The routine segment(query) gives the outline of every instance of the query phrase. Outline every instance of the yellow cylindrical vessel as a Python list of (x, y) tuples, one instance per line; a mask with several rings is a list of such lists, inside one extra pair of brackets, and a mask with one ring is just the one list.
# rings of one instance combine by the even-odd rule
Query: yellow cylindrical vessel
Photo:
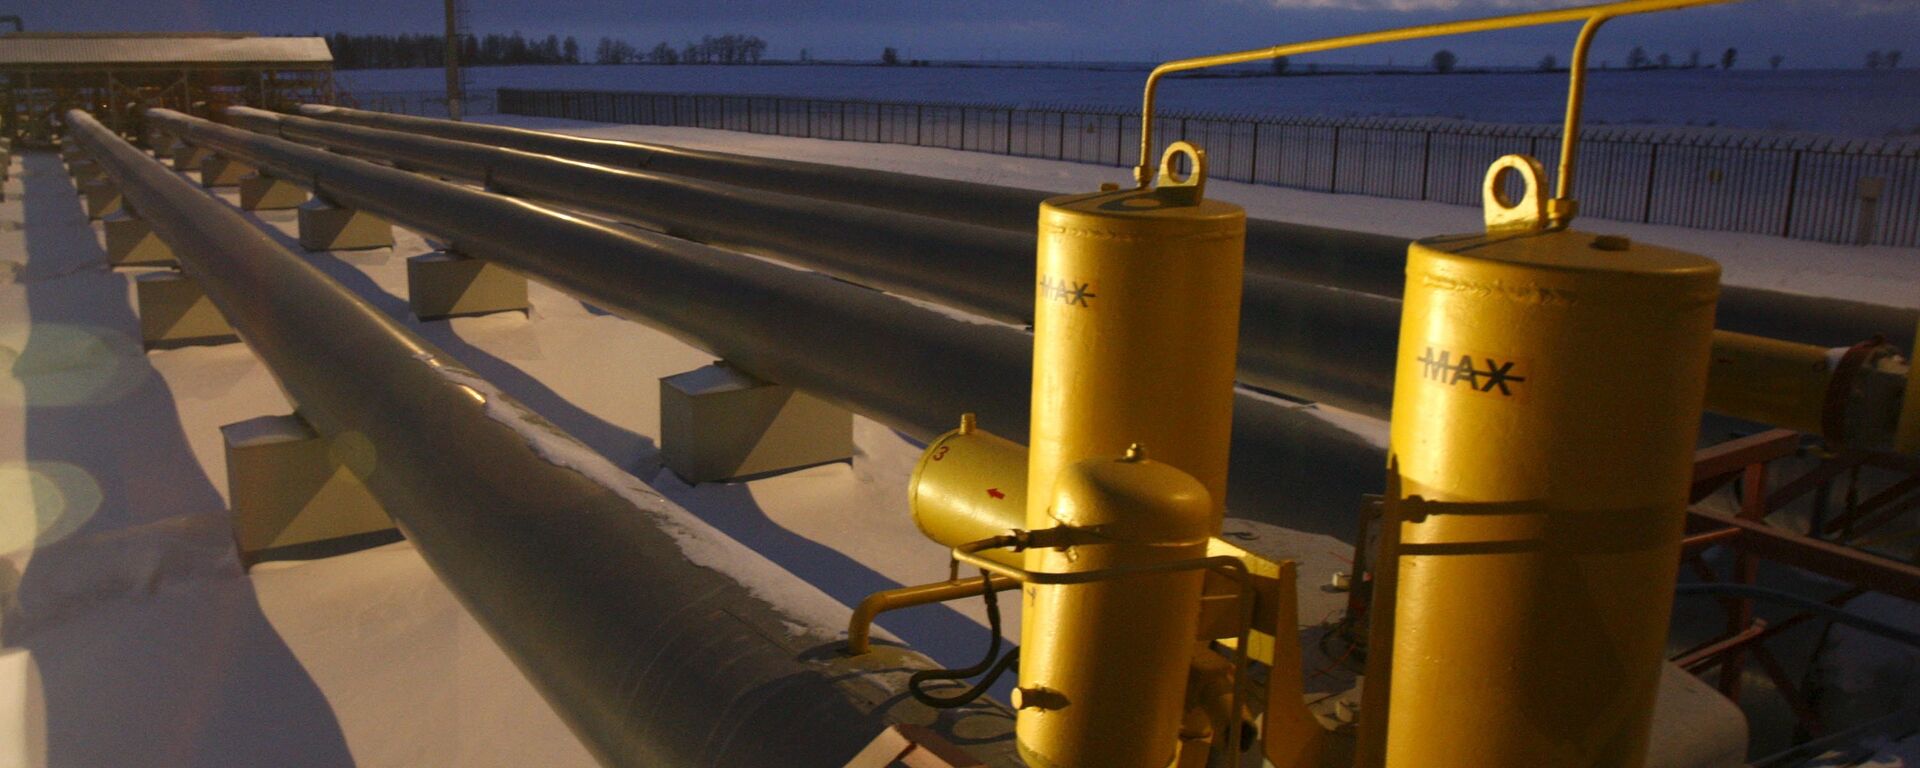
[[(1384, 714), (1384, 764), (1392, 768), (1502, 768), (1540, 765), (1630, 767), (1642, 766), (1667, 627), (1705, 383), (1720, 268), (1708, 258), (1589, 233), (1522, 229), (1420, 240), (1411, 245), (1391, 423), (1389, 525), (1398, 525), (1382, 589), (1391, 606), (1389, 669), (1370, 669), (1363, 721), (1377, 729)], [(1373, 696), (1376, 678), (1388, 694), (1384, 713)]]
[[(1008, 533), (1014, 529), (1026, 527), (1026, 481), (1027, 449), (1019, 444), (977, 428), (971, 413), (963, 417), (960, 427), (933, 440), (922, 454), (908, 485), (909, 509), (917, 526), (930, 540), (953, 547)], [(1024, 554), (997, 548), (979, 553), (984, 557), (1013, 566), (1024, 566)]]
[[(1195, 528), (1180, 547), (1074, 548), (1085, 556), (1044, 549), (1027, 550), (1025, 566), (1032, 571), (1085, 570), (1147, 557), (1202, 556), (1207, 538), (1218, 531), (1225, 496), (1246, 216), (1238, 206), (1204, 199), (1205, 155), (1191, 145), (1178, 141), (1167, 149), (1158, 186), (1052, 198), (1040, 206), (1031, 431), (1028, 444), (1026, 527), (1037, 531), (1066, 520), (1052, 505), (1074, 501), (1054, 484), (1075, 462), (1119, 455), (1135, 442), (1153, 446), (1155, 459), (1190, 476), (1207, 500)], [(1066, 690), (1064, 700), (1024, 698), (1017, 729), (1022, 753), (1037, 766), (1165, 766), (1173, 755), (1184, 698), (1200, 584), (1198, 572), (1071, 587), (1031, 587), (1025, 595), (1020, 676), (1022, 691)], [(1191, 175), (1179, 179), (1172, 169), (1179, 156), (1191, 163)], [(1115, 518), (1116, 531), (1139, 530), (1123, 516)]]
[(1197, 170), (1187, 181), (1173, 180), (1164, 172), (1158, 187), (1056, 197), (1043, 203), (1040, 210), (1027, 520), (1031, 527), (1045, 526), (1053, 479), (1067, 465), (1084, 458), (1119, 455), (1134, 441), (1152, 446), (1156, 458), (1196, 477), (1213, 495), (1216, 523), (1225, 497), (1246, 215), (1239, 206), (1203, 199), (1204, 157), (1189, 145), (1176, 142), (1167, 155), (1188, 154)]
[[(1017, 748), (1025, 762), (1037, 768), (1166, 768), (1174, 760), (1185, 703), (1184, 693), (1193, 655), (1204, 571), (1189, 570), (1129, 575), (1083, 584), (1027, 585), (1026, 634), (1020, 653), (1020, 686), (1015, 693)], [(1125, 459), (1089, 459), (1069, 465), (1053, 483), (1048, 528), (1062, 527), (1070, 545), (1029, 550), (1031, 566), (1045, 573), (1070, 573), (1143, 566), (1205, 557), (1215, 506), (1206, 488), (1188, 474), (1131, 450)]]

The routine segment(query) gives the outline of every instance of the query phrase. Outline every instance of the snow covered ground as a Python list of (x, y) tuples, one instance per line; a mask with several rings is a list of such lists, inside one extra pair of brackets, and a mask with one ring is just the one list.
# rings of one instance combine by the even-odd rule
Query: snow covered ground
[[(141, 352), (128, 273), (107, 270), (98, 227), (88, 223), (57, 160), (46, 153), (18, 157), (0, 209), (0, 766), (15, 755), (54, 766), (587, 765), (592, 762), (555, 716), (405, 542), (324, 561), (262, 565), (243, 574), (230, 548), (221, 424), (290, 410), (267, 370), (241, 345)], [(919, 447), (877, 424), (857, 420), (855, 460), (749, 482), (688, 486), (659, 467), (658, 378), (704, 365), (710, 358), (665, 335), (603, 314), (534, 283), (531, 313), (412, 324), (422, 335), (555, 424), (718, 528), (849, 606), (873, 590), (945, 578), (945, 552), (919, 535), (906, 515), (904, 487)], [(1627, 235), (1717, 255), (1738, 282), (1920, 305), (1920, 255), (1646, 226), (1605, 227)], [(1086, 189), (1123, 175), (1119, 169), (920, 148), (831, 142), (708, 131), (519, 120), (520, 124), (1050, 189)], [(1475, 209), (1218, 183), (1209, 189), (1258, 215), (1413, 236), (1478, 228)], [(394, 317), (406, 319), (405, 258), (431, 249), (419, 236), (399, 229), (394, 250), (309, 254), (314, 263)], [(976, 601), (891, 614), (881, 625), (951, 666), (977, 660), (986, 630)], [(1347, 544), (1235, 522), (1260, 550), (1303, 560), (1302, 617), (1313, 625), (1334, 616), (1344, 596), (1319, 589), (1350, 553)], [(293, 215), (260, 213), (259, 221), (292, 243)], [(1354, 416), (1355, 427), (1378, 431), (1380, 423)]]
[[(722, 66), (534, 65), (467, 69), (471, 88), (581, 89), (773, 95), (891, 101), (972, 102), (1011, 105), (1072, 105), (1137, 110), (1145, 72), (1062, 69), (843, 66)], [(1585, 119), (1594, 124), (1708, 125), (1873, 137), (1920, 134), (1920, 68), (1896, 70), (1737, 70), (1595, 71), (1590, 79)], [(1162, 109), (1289, 116), (1346, 117), (1449, 117), (1483, 122), (1557, 123), (1563, 118), (1566, 74), (1514, 73), (1510, 74), (1402, 75), (1341, 74), (1306, 77), (1174, 78), (1161, 89)], [(443, 69), (341, 71), (336, 80), (347, 92), (430, 91), (444, 88)]]

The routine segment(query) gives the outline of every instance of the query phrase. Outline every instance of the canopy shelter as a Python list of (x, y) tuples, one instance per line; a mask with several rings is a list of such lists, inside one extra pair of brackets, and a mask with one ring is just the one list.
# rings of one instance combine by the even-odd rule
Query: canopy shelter
[(274, 108), (310, 101), (333, 102), (333, 58), (323, 37), (266, 37), (241, 33), (12, 33), (0, 35), (0, 120), (4, 135), (31, 142), (50, 141), (58, 130), (50, 119), (73, 107), (88, 110), (122, 133), (141, 135), (139, 112), (145, 107), (158, 106), (205, 116), (232, 103)]

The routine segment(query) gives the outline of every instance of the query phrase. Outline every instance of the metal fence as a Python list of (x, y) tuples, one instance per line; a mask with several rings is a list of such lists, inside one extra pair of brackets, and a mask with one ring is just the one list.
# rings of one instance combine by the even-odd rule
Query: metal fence
[[(427, 91), (342, 91), (338, 94), (337, 100), (341, 105), (361, 109), (427, 117), (446, 117), (448, 113), (445, 90)], [(464, 115), (478, 115), (495, 114), (497, 110), (497, 94), (491, 90), (475, 90), (467, 92), (463, 110)]]
[[(1576, 195), (1584, 216), (1853, 244), (1920, 247), (1920, 139), (1855, 139), (1711, 128), (1592, 126), (1583, 131)], [(1133, 164), (1139, 136), (1139, 114), (1117, 109), (815, 99), (777, 96), (499, 89), (499, 113), (605, 122), (696, 127), (813, 138), (907, 144), (1120, 166)], [(1482, 179), (1491, 161), (1506, 153), (1530, 153), (1552, 169), (1558, 158), (1559, 126), (1485, 124), (1438, 119), (1328, 119), (1165, 113), (1156, 117), (1155, 134), (1167, 141), (1187, 139), (1207, 149), (1213, 178), (1321, 191), (1480, 205)]]

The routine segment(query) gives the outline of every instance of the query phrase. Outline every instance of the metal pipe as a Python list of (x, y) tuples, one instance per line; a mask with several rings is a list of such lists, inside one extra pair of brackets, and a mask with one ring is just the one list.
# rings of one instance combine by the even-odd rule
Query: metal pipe
[[(298, 117), (234, 106), (224, 112), (230, 123), (266, 135), (394, 161), (410, 168), (485, 183), (492, 191), (581, 209), (691, 239), (799, 263), (852, 281), (1016, 324), (1031, 323), (1034, 243), (1032, 236), (944, 220), (657, 173), (614, 168), (434, 136)], [(1391, 398), (1400, 302), (1380, 296), (1304, 283), (1267, 273), (1248, 273), (1244, 285), (1238, 360), (1238, 380), (1248, 385), (1385, 419)], [(1718, 379), (1709, 409), (1741, 418), (1821, 432), (1819, 422), (1787, 423), (1770, 418), (1779, 411), (1750, 408), (1760, 399), (1743, 393), (1760, 386), (1742, 374)], [(1804, 347), (1816, 358), (1826, 353), (1823, 347)]]
[(287, 115), (243, 107), (230, 107), (224, 113), (229, 123), (266, 135), (392, 161), (408, 168), (486, 184), (489, 191), (577, 208), (703, 243), (779, 258), (884, 290), (946, 304), (990, 318), (1023, 325), (1031, 322), (1034, 236), (947, 220), (649, 171), (596, 165), (513, 149)]
[[(983, 591), (982, 578), (969, 578), (904, 587), (872, 593), (856, 606), (848, 624), (848, 636), (845, 647), (848, 655), (862, 655), (871, 651), (870, 638), (872, 624), (881, 613), (907, 608), (944, 602), (981, 595)], [(999, 592), (1019, 587), (1019, 582), (1007, 576), (991, 575), (992, 590)]]
[[(960, 318), (831, 278), (648, 232), (613, 226), (165, 110), (149, 110), (151, 123), (191, 143), (207, 146), (306, 187), (334, 203), (376, 213), (450, 243), (455, 250), (502, 264), (631, 320), (661, 329), (763, 378), (804, 389), (924, 441), (948, 430), (960, 413), (977, 412), (982, 425), (1011, 436), (1028, 433), (1033, 338), (1023, 330)], [(1304, 408), (1245, 390), (1236, 393), (1227, 505), (1235, 514), (1347, 539), (1354, 500), (1382, 487), (1383, 447)]]
[[(1024, 235), (1034, 232), (1039, 203), (1055, 193), (902, 174), (573, 136), (501, 126), (447, 121), (318, 105), (302, 105), (300, 115), (318, 119), (511, 148), (616, 167), (642, 169), (1019, 231)], [(1401, 297), (1409, 239), (1270, 220), (1248, 219), (1246, 272), (1394, 299)], [(1920, 310), (1738, 286), (1723, 286), (1716, 325), (1720, 329), (1821, 346), (1840, 346), (1880, 334), (1900, 349), (1913, 349)]]
[[(836, 627), (808, 609), (832, 605), (797, 579), (708, 527), (631, 477), (596, 474), (604, 461), (251, 226), (234, 209), (200, 192), (78, 110), (67, 116), (70, 130), (120, 187), (130, 206), (150, 223), (323, 435), (363, 437), (371, 464), (357, 471), (436, 571), (601, 761), (610, 765), (841, 765), (891, 722), (922, 722), (928, 712), (896, 696), (898, 670), (934, 666), (918, 654), (889, 648), (858, 659), (831, 653)], [(1004, 709), (973, 709), (1004, 719)]]
[(1052, 193), (1002, 186), (935, 179), (833, 165), (739, 155), (663, 145), (613, 141), (518, 129), (504, 126), (464, 123), (309, 104), (299, 107), (302, 116), (382, 128), (420, 132), (451, 139), (497, 145), (619, 167), (634, 168), (865, 205), (884, 200), (890, 209), (949, 219), (998, 221), (1005, 228), (1031, 233), (1040, 202)]

